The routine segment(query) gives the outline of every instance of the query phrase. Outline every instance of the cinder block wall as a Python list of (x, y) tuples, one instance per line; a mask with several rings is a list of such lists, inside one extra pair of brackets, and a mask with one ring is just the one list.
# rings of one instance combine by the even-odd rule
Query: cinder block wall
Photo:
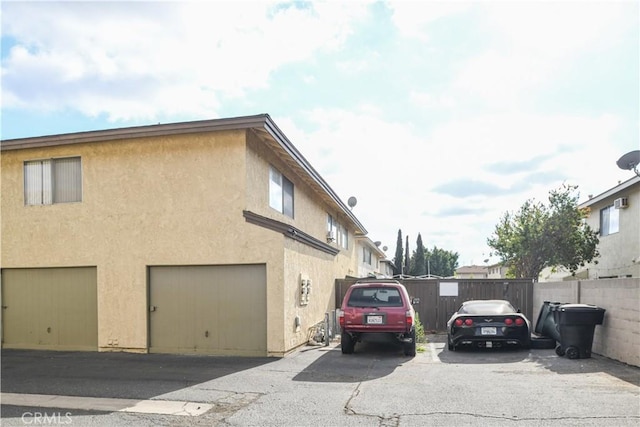
[(574, 303), (593, 304), (606, 310), (603, 324), (595, 326), (595, 331), (592, 352), (635, 366), (640, 367), (640, 278), (623, 278), (621, 279), (611, 279), (580, 281), (550, 282), (535, 283), (533, 293), (535, 319), (532, 319), (534, 326), (544, 301), (567, 303)]

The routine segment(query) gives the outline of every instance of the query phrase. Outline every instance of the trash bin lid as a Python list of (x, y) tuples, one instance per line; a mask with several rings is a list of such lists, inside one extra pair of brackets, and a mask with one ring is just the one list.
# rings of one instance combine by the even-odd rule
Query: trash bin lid
[(558, 308), (563, 311), (569, 310), (570, 311), (582, 311), (584, 312), (596, 310), (596, 311), (600, 311), (600, 310), (604, 311), (604, 309), (596, 306), (595, 305), (585, 304), (564, 304)]

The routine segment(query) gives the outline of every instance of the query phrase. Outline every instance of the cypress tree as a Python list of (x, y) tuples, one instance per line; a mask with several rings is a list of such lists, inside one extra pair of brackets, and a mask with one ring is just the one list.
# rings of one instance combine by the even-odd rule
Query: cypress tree
[(414, 267), (411, 275), (420, 276), (426, 275), (426, 268), (425, 251), (420, 233), (418, 234), (416, 250), (414, 254)]
[(398, 232), (394, 261), (395, 273), (398, 274), (402, 274), (403, 270), (402, 271), (403, 259), (403, 250), (402, 233), (400, 228)]

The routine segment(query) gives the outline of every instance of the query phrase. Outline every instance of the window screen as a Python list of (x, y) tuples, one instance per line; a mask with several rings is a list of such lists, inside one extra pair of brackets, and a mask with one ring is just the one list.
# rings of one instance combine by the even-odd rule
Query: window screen
[(82, 186), (81, 161), (80, 157), (74, 157), (70, 158), (50, 159), (31, 161), (24, 162), (24, 196), (26, 205), (43, 205), (55, 203), (59, 203), (78, 202), (82, 200)]

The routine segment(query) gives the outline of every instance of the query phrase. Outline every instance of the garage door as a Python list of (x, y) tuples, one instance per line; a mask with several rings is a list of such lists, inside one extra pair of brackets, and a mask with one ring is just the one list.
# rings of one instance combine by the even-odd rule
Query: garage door
[(2, 324), (4, 348), (74, 350), (82, 350), (97, 351), (98, 344), (97, 321), (97, 279), (95, 267), (73, 268), (3, 269), (1, 274), (2, 286)]
[(256, 265), (192, 266), (149, 267), (150, 299), (149, 328), (149, 351), (159, 353), (194, 353), (251, 356), (263, 356), (267, 355), (266, 342), (266, 269), (264, 264)]

